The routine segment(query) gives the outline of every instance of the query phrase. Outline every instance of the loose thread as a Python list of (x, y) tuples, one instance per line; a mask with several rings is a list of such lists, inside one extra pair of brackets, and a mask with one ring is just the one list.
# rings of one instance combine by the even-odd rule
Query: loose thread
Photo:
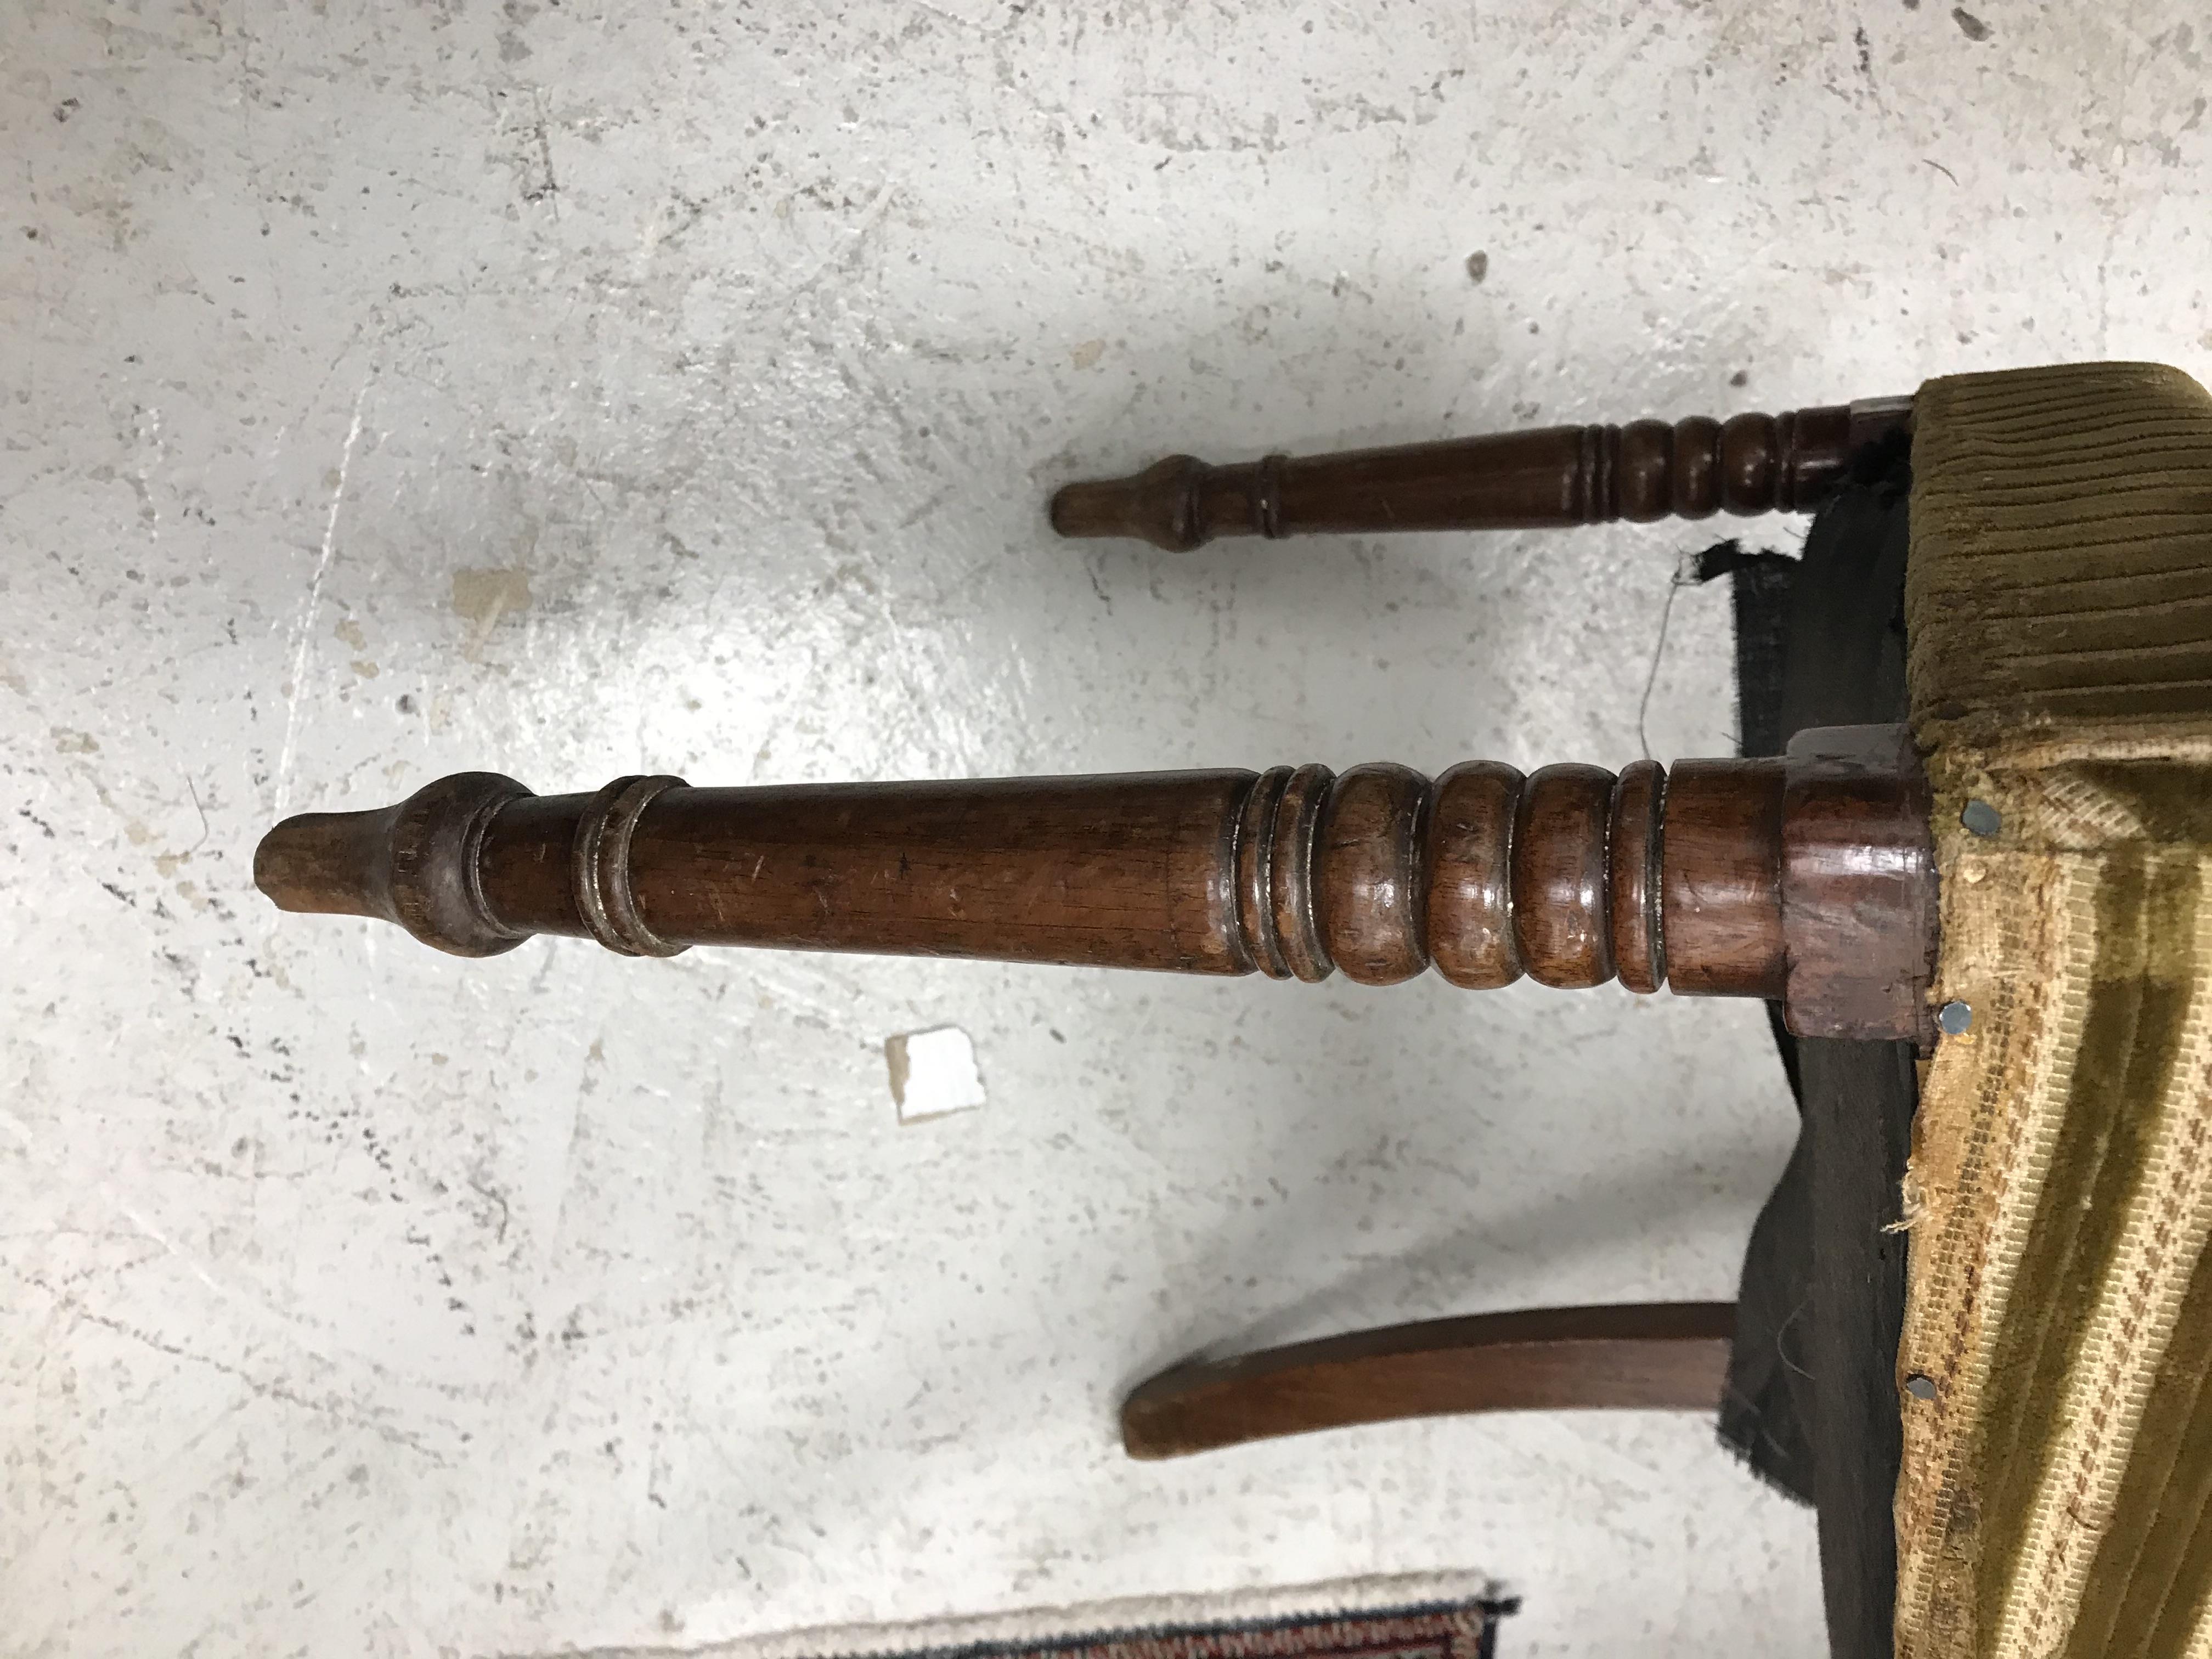
[(1687, 573), (1686, 561), (1679, 562), (1664, 600), (1657, 635), (1638, 708), (1637, 727), (1642, 758), (1652, 759), (1646, 728), (1649, 707), (1653, 696), (1666, 645), (1673, 605), (1680, 591), (1698, 579)]

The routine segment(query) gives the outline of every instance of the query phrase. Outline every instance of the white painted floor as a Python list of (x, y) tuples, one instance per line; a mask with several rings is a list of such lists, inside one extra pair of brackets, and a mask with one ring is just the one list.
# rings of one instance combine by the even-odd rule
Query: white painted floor
[[(1741, 1474), (1692, 1418), (1520, 1418), (1401, 1425), (1146, 1467), (1121, 1458), (1112, 1412), (1130, 1382), (1194, 1349), (1431, 1315), (1562, 1301), (1723, 1297), (1792, 1117), (1755, 1008), (1596, 994), (1180, 982), (1084, 971), (702, 952), (641, 963), (566, 941), (463, 964), (372, 924), (278, 915), (250, 887), (252, 842), (288, 811), (381, 805), (449, 770), (491, 767), (553, 792), (644, 770), (720, 783), (1366, 760), (1627, 761), (1673, 558), (1709, 529), (1223, 544), (1192, 557), (1053, 540), (1042, 507), (1054, 483), (1185, 448), (1221, 459), (1570, 420), (1773, 409), (1909, 390), (1930, 373), (2085, 356), (2149, 356), (2209, 374), (2207, 25), (2201, 4), (1565, 4), (612, 3), (17, 0), (0, 15), (1, 593), (0, 1649), (10, 1655), (527, 1653), (1438, 1567), (1494, 1571), (1526, 1594), (1510, 1656), (1819, 1651), (1812, 1522)], [(1662, 758), (1730, 745), (1724, 597), (1680, 599), (1648, 720)], [(901, 1127), (883, 1043), (943, 1024), (971, 1036), (988, 1104)]]

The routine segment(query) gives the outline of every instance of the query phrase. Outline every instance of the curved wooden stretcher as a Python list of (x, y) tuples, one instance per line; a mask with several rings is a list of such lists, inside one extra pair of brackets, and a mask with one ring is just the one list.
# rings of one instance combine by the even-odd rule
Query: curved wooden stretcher
[(1626, 1408), (1710, 1411), (1721, 1392), (1736, 1321), (1732, 1304), (1659, 1304), (1526, 1310), (1404, 1324), (1270, 1349), (1230, 1359), (1188, 1363), (1152, 1377), (1127, 1396), (1121, 1413), (1124, 1446), (1132, 1456), (1148, 1460), (1182, 1455), (1265, 1438), (1416, 1417), (1525, 1409)]

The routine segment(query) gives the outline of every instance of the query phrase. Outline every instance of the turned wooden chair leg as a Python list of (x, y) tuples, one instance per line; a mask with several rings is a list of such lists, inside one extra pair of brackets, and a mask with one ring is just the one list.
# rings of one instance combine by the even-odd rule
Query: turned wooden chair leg
[(1659, 1304), (1524, 1310), (1403, 1324), (1261, 1351), (1226, 1360), (1184, 1364), (1150, 1379), (1129, 1395), (1121, 1413), (1124, 1445), (1130, 1456), (1146, 1461), (1185, 1455), (1261, 1439), (1417, 1417), (1498, 1411), (1583, 1408), (1716, 1410), (1721, 1399), (1735, 1327), (1733, 1304)]
[(1069, 483), (1054, 495), (1049, 510), (1053, 527), (1066, 538), (1139, 538), (1168, 550), (1189, 551), (1219, 536), (1562, 527), (1611, 521), (1810, 510), (1833, 491), (1858, 448), (1911, 426), (1911, 398), (1892, 398), (1770, 415), (1741, 414), (1723, 423), (1707, 418), (1547, 428), (1306, 458), (1274, 454), (1254, 463), (1214, 466), (1184, 454), (1170, 457), (1130, 477)]
[(1925, 782), (1905, 727), (1843, 727), (1802, 732), (1784, 759), (1633, 763), (1620, 774), (1571, 763), (1523, 775), (1497, 763), (1464, 763), (1433, 780), (1395, 764), (1033, 780), (696, 788), (673, 776), (623, 776), (596, 793), (542, 797), (498, 774), (456, 774), (383, 811), (295, 816), (270, 830), (255, 854), (256, 884), (283, 909), (381, 917), (456, 955), (494, 956), (539, 933), (588, 937), (622, 954), (656, 957), (708, 944), (947, 956), (1319, 981), (1339, 970), (1361, 983), (1392, 985), (1434, 967), (1455, 985), (1486, 989), (1528, 976), (1566, 989), (1620, 981), (1632, 991), (1780, 1000), (1794, 1032), (1814, 1036), (1922, 1036), (1936, 913)]

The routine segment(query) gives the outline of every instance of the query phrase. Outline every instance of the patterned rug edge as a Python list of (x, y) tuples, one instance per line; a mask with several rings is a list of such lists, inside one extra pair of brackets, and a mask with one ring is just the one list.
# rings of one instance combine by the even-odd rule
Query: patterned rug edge
[(1415, 1614), (1467, 1607), (1506, 1595), (1494, 1577), (1474, 1571), (1446, 1571), (1365, 1577), (1299, 1585), (1115, 1599), (1097, 1602), (895, 1624), (824, 1626), (742, 1637), (720, 1642), (547, 1650), (538, 1655), (506, 1654), (501, 1659), (547, 1659), (556, 1651), (565, 1659), (888, 1659), (1066, 1644), (1091, 1638), (1118, 1639), (1205, 1630), (1319, 1621), (1333, 1615)]

